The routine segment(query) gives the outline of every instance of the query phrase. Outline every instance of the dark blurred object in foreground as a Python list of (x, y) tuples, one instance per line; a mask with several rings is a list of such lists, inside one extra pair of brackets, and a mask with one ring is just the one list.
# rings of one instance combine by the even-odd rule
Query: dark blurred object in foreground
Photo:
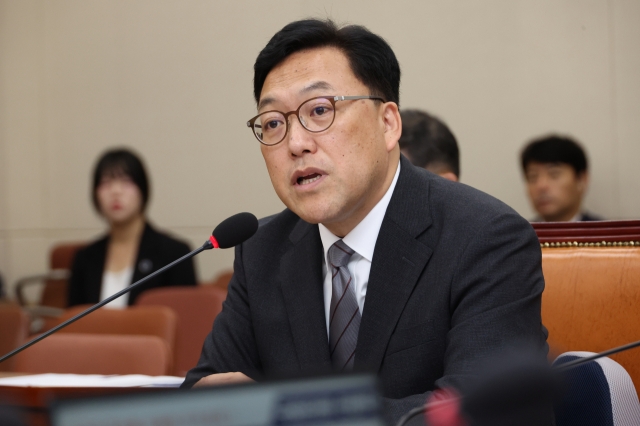
[(5, 426), (26, 426), (24, 419), (20, 412), (16, 409), (9, 406), (4, 405), (0, 404), (0, 425)]

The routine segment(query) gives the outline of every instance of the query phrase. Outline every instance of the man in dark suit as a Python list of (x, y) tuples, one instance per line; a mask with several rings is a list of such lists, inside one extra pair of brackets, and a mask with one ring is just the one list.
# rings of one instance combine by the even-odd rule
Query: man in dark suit
[(525, 340), (535, 345), (541, 356), (546, 356), (546, 336), (540, 322), (540, 300), (544, 285), (539, 244), (531, 226), (509, 207), (487, 195), (413, 166), (400, 153), (398, 142), (402, 128), (398, 107), (400, 70), (394, 54), (385, 41), (362, 27), (348, 26), (338, 30), (332, 22), (310, 20), (291, 23), (274, 36), (255, 61), (254, 90), (259, 114), (248, 122), (260, 143), (272, 184), (287, 210), (263, 220), (255, 236), (237, 248), (233, 276), (225, 305), (205, 342), (199, 365), (188, 373), (184, 387), (262, 379), (269, 376), (347, 371), (371, 371), (380, 377), (388, 419), (394, 420), (413, 407), (423, 404), (429, 392), (439, 387), (463, 388), (476, 373), (475, 364), (503, 347)]

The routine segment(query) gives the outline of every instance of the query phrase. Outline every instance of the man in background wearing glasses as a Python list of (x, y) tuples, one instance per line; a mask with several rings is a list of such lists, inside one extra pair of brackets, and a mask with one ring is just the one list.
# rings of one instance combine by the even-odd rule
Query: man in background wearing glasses
[(380, 379), (388, 418), (393, 421), (408, 410), (424, 403), (430, 391), (444, 387), (462, 388), (475, 373), (475, 362), (518, 340), (532, 343), (546, 356), (546, 334), (541, 325), (540, 306), (543, 283), (539, 243), (530, 225), (514, 211), (496, 199), (464, 185), (456, 184), (413, 166), (400, 153), (399, 66), (393, 51), (383, 39), (360, 26), (337, 27), (330, 21), (307, 20), (290, 23), (275, 35), (259, 55), (254, 66), (254, 93), (259, 113), (246, 123), (260, 145), (274, 189), (288, 209), (263, 220), (256, 235), (236, 249), (234, 272), (225, 306), (206, 340), (198, 366), (190, 371), (183, 386), (229, 383), (283, 375), (356, 371), (374, 371)]

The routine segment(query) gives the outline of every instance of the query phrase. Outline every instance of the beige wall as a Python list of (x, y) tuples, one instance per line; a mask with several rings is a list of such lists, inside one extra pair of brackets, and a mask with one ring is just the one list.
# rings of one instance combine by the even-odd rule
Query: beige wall
[[(243, 123), (255, 113), (252, 98), (252, 65), (257, 54), (271, 36), (287, 22), (307, 16), (331, 17), (339, 22), (362, 23), (389, 40), (402, 66), (401, 106), (425, 108), (449, 122), (462, 148), (462, 180), (505, 201), (526, 217), (533, 216), (523, 190), (517, 159), (520, 148), (528, 138), (552, 131), (574, 135), (588, 148), (592, 167), (592, 185), (586, 204), (591, 210), (610, 218), (640, 217), (640, 186), (636, 171), (640, 158), (640, 4), (637, 0), (495, 1), (456, 0), (375, 2), (359, 1), (236, 1), (72, 1), (0, 0), (0, 270), (11, 284), (21, 276), (46, 270), (48, 250), (54, 241), (88, 239), (104, 230), (89, 201), (89, 177), (94, 160), (106, 147), (128, 144), (143, 154), (152, 177), (153, 192), (149, 215), (155, 223), (189, 239), (194, 247), (202, 243), (215, 224), (236, 211), (250, 211), (261, 217), (283, 209), (273, 192), (257, 144)], [(205, 280), (232, 264), (232, 252), (202, 253), (197, 262), (200, 277)]]

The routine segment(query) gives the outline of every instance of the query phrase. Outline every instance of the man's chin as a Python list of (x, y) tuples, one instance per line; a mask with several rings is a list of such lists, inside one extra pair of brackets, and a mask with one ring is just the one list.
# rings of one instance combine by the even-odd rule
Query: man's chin
[(555, 211), (544, 211), (544, 210), (538, 212), (541, 217), (547, 222), (554, 222), (561, 221), (560, 217), (564, 217), (562, 213), (554, 210)]
[(309, 215), (302, 213), (295, 213), (303, 220), (311, 224), (317, 224), (324, 223), (322, 224), (328, 223), (328, 219), (325, 217), (321, 215)]
[(311, 208), (307, 208), (305, 209), (299, 209), (298, 211), (291, 209), (295, 213), (304, 221), (313, 224), (328, 224), (333, 223), (336, 219), (334, 214), (333, 216), (330, 212), (323, 210)]
[(537, 207), (536, 210), (538, 214), (542, 217), (554, 217), (558, 215), (559, 213), (558, 209), (551, 207), (553, 206), (546, 205), (545, 206)]

